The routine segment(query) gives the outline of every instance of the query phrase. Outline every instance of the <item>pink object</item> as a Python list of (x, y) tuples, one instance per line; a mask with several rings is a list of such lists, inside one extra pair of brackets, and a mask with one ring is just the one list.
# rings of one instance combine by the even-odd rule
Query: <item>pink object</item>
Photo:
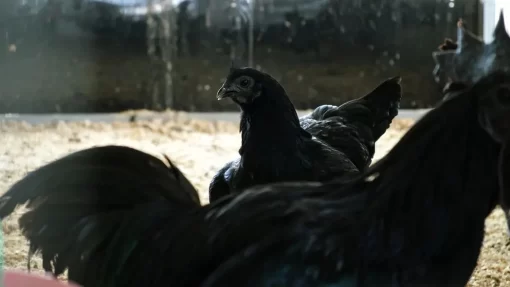
[(2, 287), (81, 287), (73, 283), (65, 283), (49, 277), (29, 273), (20, 271), (8, 270), (4, 270), (3, 275), (4, 285), (3, 283)]

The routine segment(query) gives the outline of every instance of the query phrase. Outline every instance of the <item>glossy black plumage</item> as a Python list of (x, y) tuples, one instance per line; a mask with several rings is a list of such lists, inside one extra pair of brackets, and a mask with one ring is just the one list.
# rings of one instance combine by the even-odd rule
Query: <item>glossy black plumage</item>
[[(260, 234), (264, 230), (275, 230), (233, 257), (213, 274), (204, 286), (269, 286), (270, 281), (279, 286), (465, 286), (476, 265), (483, 239), (485, 219), (495, 207), (510, 191), (497, 182), (506, 179), (503, 173), (508, 172), (498, 160), (507, 153), (496, 140), (488, 135), (491, 127), (478, 120), (480, 115), (489, 113), (491, 119), (507, 123), (510, 119), (509, 112), (504, 119), (498, 116), (499, 110), (510, 108), (509, 104), (496, 106), (482, 102), (499, 97), (491, 92), (510, 83), (510, 75), (496, 74), (485, 79), (475, 87), (450, 98), (418, 122), (390, 152), (387, 156), (370, 168), (363, 178), (347, 183), (327, 184), (314, 188), (296, 187), (285, 194), (275, 186), (273, 191), (266, 191), (265, 203), (276, 201), (276, 206), (251, 208), (256, 198), (263, 197), (252, 190), (240, 195), (230, 207), (233, 214), (223, 211), (222, 216), (237, 219), (229, 224), (236, 226), (242, 222), (245, 227), (240, 233)], [(296, 199), (290, 200), (292, 193), (300, 193)], [(221, 230), (234, 230), (228, 224)], [(259, 210), (260, 214), (252, 215), (253, 210)], [(315, 189), (307, 194), (303, 189)], [(270, 218), (262, 224), (260, 218)], [(275, 222), (281, 223), (275, 228)]]
[(326, 181), (343, 176), (355, 174), (366, 169), (370, 164), (375, 151), (375, 142), (383, 135), (398, 112), (401, 96), (400, 78), (396, 77), (385, 81), (366, 96), (348, 102), (340, 106), (324, 105), (318, 107), (311, 114), (298, 118), (293, 105), (282, 86), (268, 74), (249, 68), (233, 68), (218, 94), (219, 98), (230, 98), (240, 106), (241, 110), (240, 128), (242, 136), (242, 143), (239, 152), (240, 158), (226, 164), (214, 177), (209, 187), (210, 201), (212, 202), (230, 193), (237, 193), (254, 185), (287, 181)]
[[(84, 283), (85, 278), (94, 282), (96, 275), (91, 272), (97, 266), (92, 264), (98, 255), (96, 250), (107, 250), (111, 239), (117, 232), (121, 232), (122, 224), (131, 222), (136, 225), (137, 216), (144, 219), (141, 213), (157, 212), (162, 203), (166, 210), (171, 212), (173, 208), (184, 210), (200, 206), (198, 195), (195, 189), (177, 168), (168, 167), (155, 157), (127, 147), (107, 146), (93, 148), (76, 152), (42, 167), (26, 176), (23, 180), (12, 186), (0, 199), (0, 218), (10, 214), (19, 203), (28, 201), (28, 207), (34, 210), (23, 215), (19, 222), (24, 234), (30, 242), (30, 253), (42, 249), (43, 268), (56, 274), (61, 274), (70, 266), (69, 277), (74, 281)], [(90, 264), (83, 264), (79, 259), (81, 255)], [(175, 206), (167, 206), (167, 202), (175, 203)], [(62, 237), (62, 229), (66, 229), (66, 235)], [(100, 256), (109, 256), (106, 252)]]
[[(510, 37), (507, 32), (503, 11), (501, 11), (499, 19), (493, 32), (493, 39), (491, 43), (484, 43), (483, 39), (467, 29), (465, 23), (460, 19), (457, 24), (457, 43), (447, 38), (439, 47), (439, 51), (433, 53), (433, 57), (436, 63), (434, 73), (439, 82), (447, 80), (444, 100), (458, 93), (448, 93), (448, 90), (462, 90), (467, 88), (479, 79), (495, 71), (510, 71), (510, 58), (506, 52), (510, 49)], [(510, 205), (507, 205), (504, 209), (509, 235), (510, 233)], [(508, 87), (491, 92), (499, 92), (503, 99), (508, 93)], [(502, 114), (509, 112), (503, 105), (503, 111), (499, 112)], [(506, 122), (498, 119), (499, 124)], [(509, 129), (508, 123), (506, 129)]]
[(498, 91), (510, 82), (510, 74), (496, 74), (458, 95), (452, 97), (424, 116), (385, 157), (375, 164), (362, 176), (324, 184), (314, 183), (282, 183), (251, 188), (239, 195), (228, 196), (212, 204), (200, 207), (194, 190), (176, 167), (167, 168), (154, 158), (132, 149), (121, 147), (102, 147), (85, 150), (60, 159), (35, 171), (14, 185), (0, 200), (0, 214), (2, 218), (10, 214), (16, 205), (31, 201), (32, 209), (21, 217), (20, 226), (34, 248), (40, 250), (60, 268), (70, 267), (69, 276), (86, 287), (121, 286), (209, 286), (322, 286), (326, 287), (391, 286), (465, 286), (476, 264), (484, 234), (484, 221), (496, 205), (507, 198), (510, 191), (503, 182), (502, 174), (508, 172), (506, 141), (499, 142), (499, 138), (509, 139), (510, 131), (494, 127), (497, 122), (510, 120), (507, 112), (502, 119), (500, 111), (510, 108), (510, 104), (499, 101)]

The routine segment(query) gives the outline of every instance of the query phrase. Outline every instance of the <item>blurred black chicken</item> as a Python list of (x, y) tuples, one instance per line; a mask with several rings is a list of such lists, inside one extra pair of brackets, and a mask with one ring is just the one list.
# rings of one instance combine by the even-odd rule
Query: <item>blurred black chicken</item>
[(499, 202), (508, 208), (510, 192), (508, 182), (509, 163), (510, 75), (501, 72), (486, 77), (473, 87), (452, 97), (424, 116), (386, 156), (357, 178), (326, 183), (283, 183), (254, 187), (238, 195), (230, 195), (210, 205), (200, 206), (195, 189), (175, 166), (168, 167), (156, 158), (127, 147), (111, 146), (90, 148), (64, 157), (40, 168), (16, 183), (0, 199), (0, 217), (5, 218), (20, 204), (28, 202), (30, 210), (23, 214), (19, 221), (22, 232), (30, 242), (30, 253), (42, 252), (44, 270), (60, 275), (67, 267), (69, 279), (86, 287), (138, 286), (205, 286), (336, 286), (340, 287), (379, 286), (465, 286), (476, 264), (484, 236), (484, 220)]
[[(467, 88), (479, 79), (484, 74), (479, 71), (499, 70), (508, 71), (510, 68), (510, 60), (505, 51), (510, 51), (510, 38), (507, 33), (505, 25), (503, 11), (501, 11), (499, 19), (493, 34), (494, 39), (491, 43), (486, 45), (482, 39), (467, 29), (464, 21), (460, 20), (457, 23), (457, 43), (450, 39), (446, 39), (439, 47), (439, 51), (432, 53), (436, 64), (434, 71), (434, 75), (438, 82), (447, 82), (443, 92), (446, 96), (442, 99), (447, 100), (451, 96)], [(505, 214), (507, 225), (507, 231), (510, 235), (510, 211), (506, 209)]]
[(241, 108), (240, 130), (243, 138), (239, 152), (240, 158), (226, 164), (214, 177), (209, 188), (210, 203), (230, 193), (237, 193), (254, 185), (287, 181), (325, 181), (363, 171), (370, 165), (375, 152), (375, 143), (385, 132), (398, 112), (401, 98), (400, 76), (385, 81), (374, 90), (364, 97), (350, 101), (340, 106), (324, 105), (318, 107), (310, 114), (299, 118), (293, 105), (282, 86), (270, 75), (251, 68), (232, 68), (225, 82), (218, 92), (218, 99), (230, 98)]

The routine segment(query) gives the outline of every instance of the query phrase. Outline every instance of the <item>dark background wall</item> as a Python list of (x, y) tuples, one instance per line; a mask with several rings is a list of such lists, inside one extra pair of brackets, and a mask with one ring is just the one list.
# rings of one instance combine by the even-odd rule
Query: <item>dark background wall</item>
[(415, 0), (249, 0), (192, 0), (188, 1), (138, 0), (75, 0), (71, 1), (3, 0), (0, 4), (0, 113), (37, 112), (111, 112), (138, 108), (161, 109), (166, 108), (201, 111), (236, 109), (232, 104), (216, 101), (215, 94), (233, 59), (238, 65), (251, 65), (271, 73), (284, 85), (298, 109), (312, 108), (320, 104), (338, 104), (366, 93), (388, 77), (402, 74), (405, 88), (404, 108), (427, 107), (435, 104), (440, 87), (432, 77), (433, 64), (431, 54), (445, 37), (455, 37), (457, 20), (461, 17), (475, 33), (480, 33), (477, 25), (481, 13), (478, 0)]

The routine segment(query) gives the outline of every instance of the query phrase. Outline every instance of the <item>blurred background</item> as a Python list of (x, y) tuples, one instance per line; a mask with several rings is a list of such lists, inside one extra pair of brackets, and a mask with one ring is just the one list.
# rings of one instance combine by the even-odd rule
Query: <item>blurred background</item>
[(239, 65), (256, 67), (270, 73), (285, 86), (297, 109), (308, 109), (324, 103), (337, 104), (364, 94), (388, 77), (403, 75), (405, 93), (401, 108), (426, 108), (435, 104), (444, 79), (434, 79), (432, 72), (434, 65), (431, 54), (446, 37), (456, 38), (456, 21), (462, 17), (470, 30), (489, 41), (501, 7), (510, 5), (509, 0), (223, 0), (3, 0), (0, 4), (0, 113), (83, 113), (116, 112), (131, 109), (202, 111), (238, 110), (232, 103), (215, 100), (215, 94), (233, 61)]

